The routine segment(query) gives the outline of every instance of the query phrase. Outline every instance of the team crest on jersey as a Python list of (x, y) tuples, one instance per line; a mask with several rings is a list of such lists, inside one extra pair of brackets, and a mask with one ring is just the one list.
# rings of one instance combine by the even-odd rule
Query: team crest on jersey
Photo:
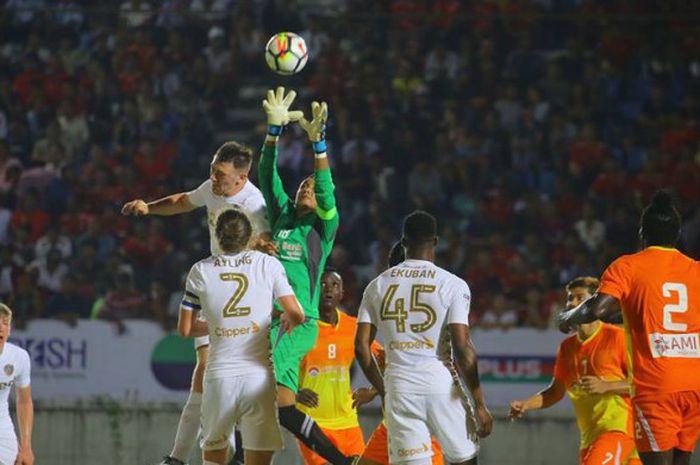
[(11, 364), (6, 364), (4, 367), (4, 372), (7, 376), (11, 376), (14, 372), (14, 366)]
[(319, 368), (315, 367), (310, 367), (308, 370), (308, 375), (311, 377), (319, 376), (318, 375), (320, 372)]

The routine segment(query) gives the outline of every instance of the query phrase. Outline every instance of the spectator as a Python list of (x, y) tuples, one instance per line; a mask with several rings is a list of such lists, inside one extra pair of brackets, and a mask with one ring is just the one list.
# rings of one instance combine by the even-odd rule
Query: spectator
[(145, 318), (149, 316), (147, 312), (146, 303), (142, 295), (134, 286), (132, 275), (126, 272), (121, 272), (115, 276), (112, 286), (106, 295), (103, 303), (101, 307), (98, 311), (98, 318), (114, 322), (117, 328), (118, 334), (123, 334), (126, 330), (123, 319), (132, 318)]
[(63, 278), (69, 271), (68, 267), (64, 261), (60, 250), (54, 248), (49, 250), (45, 257), (41, 257), (37, 258), (29, 265), (29, 269), (37, 274), (37, 286), (49, 295), (59, 292)]
[(574, 223), (574, 229), (580, 239), (590, 252), (595, 252), (600, 248), (605, 238), (606, 229), (604, 223), (595, 217), (595, 212), (593, 206), (589, 203), (585, 203), (582, 208), (581, 213), (581, 219), (580, 219)]
[(493, 296), (491, 306), (486, 310), (478, 321), (477, 325), (486, 329), (495, 329), (508, 330), (518, 325), (518, 314), (505, 294), (498, 292)]
[(56, 223), (51, 223), (48, 227), (45, 235), (38, 240), (35, 246), (35, 254), (36, 258), (43, 258), (47, 257), (49, 252), (53, 250), (57, 250), (60, 252), (62, 260), (67, 260), (71, 258), (72, 254), (72, 244), (70, 238), (61, 232), (60, 224)]
[(30, 191), (21, 201), (18, 209), (14, 211), (13, 215), (10, 221), (12, 229), (25, 228), (29, 231), (29, 239), (32, 243), (36, 243), (46, 232), (51, 220), (47, 212), (42, 209), (38, 203), (38, 194), (34, 191)]
[(46, 318), (62, 320), (72, 327), (76, 326), (78, 319), (86, 319), (90, 317), (91, 302), (80, 293), (75, 278), (67, 273), (62, 279), (60, 289), (48, 299), (46, 306), (41, 316)]
[[(164, 219), (160, 226), (137, 226), (117, 213), (121, 203), (139, 191), (154, 199), (166, 192), (186, 191), (196, 184), (193, 174), (207, 169), (213, 141), (232, 131), (257, 144), (260, 90), (255, 84), (267, 70), (259, 52), (272, 31), (303, 30), (313, 56), (304, 72), (291, 78), (294, 86), (333, 103), (327, 130), (339, 156), (336, 187), (343, 220), (338, 257), (344, 273), (349, 304), (358, 298), (366, 281), (383, 266), (382, 251), (395, 240), (401, 216), (418, 205), (439, 215), (445, 240), (436, 259), (467, 279), (477, 297), (496, 288), (524, 294), (538, 285), (546, 308), (560, 285), (579, 274), (599, 274), (609, 256), (636, 251), (638, 207), (658, 188), (673, 187), (685, 216), (683, 250), (698, 259), (695, 211), (700, 210), (700, 158), (698, 147), (697, 52), (685, 28), (669, 22), (669, 18), (693, 16), (694, 10), (683, 2), (668, 3), (662, 17), (649, 10), (643, 33), (631, 29), (619, 11), (589, 0), (570, 2), (537, 2), (536, 8), (511, 2), (334, 2), (300, 2), (162, 1), (125, 1), (111, 10), (72, 0), (54, 2), (14, 0), (7, 4), (0, 63), (0, 244), (11, 244), (11, 259), (0, 272), (0, 292), (29, 304), (38, 296), (27, 291), (24, 268), (52, 246), (36, 243), (46, 235), (49, 224), (58, 223), (76, 251), (70, 268), (80, 294), (91, 300), (111, 289), (113, 276), (130, 268), (141, 291), (166, 285), (157, 295), (181, 291), (167, 271), (204, 256), (207, 231), (192, 220)], [(311, 160), (295, 139), (292, 125), (281, 140), (280, 168), (290, 172), (290, 178), (304, 176)], [(596, 217), (587, 212), (586, 201), (603, 205)], [(610, 34), (611, 13), (623, 35)], [(484, 309), (478, 297), (474, 302), (475, 316)], [(333, 21), (320, 21), (321, 14), (333, 14)], [(464, 28), (464, 18), (479, 18)], [(34, 8), (52, 7), (39, 15)]]

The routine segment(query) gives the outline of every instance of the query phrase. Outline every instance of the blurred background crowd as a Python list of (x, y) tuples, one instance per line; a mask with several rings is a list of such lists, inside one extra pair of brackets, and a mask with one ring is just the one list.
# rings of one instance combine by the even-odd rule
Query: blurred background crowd
[[(671, 188), (684, 218), (682, 250), (700, 259), (700, 141), (698, 134), (700, 71), (700, 7), (697, 2), (638, 0), (284, 0), (134, 0), (112, 4), (73, 0), (6, 0), (0, 11), (0, 300), (11, 305), (20, 326), (33, 318), (107, 318), (118, 323), (125, 318), (149, 318), (172, 327), (180, 301), (183, 276), (195, 261), (209, 254), (204, 212), (173, 217), (125, 218), (119, 214), (123, 202), (136, 198), (150, 199), (196, 188), (207, 176), (212, 154), (223, 141), (232, 138), (258, 147), (264, 138), (264, 119), (260, 104), (266, 88), (280, 84), (299, 90), (297, 106), (306, 110), (310, 99), (325, 99), (330, 107), (329, 138), (342, 225), (330, 263), (345, 278), (345, 308), (354, 314), (365, 284), (384, 268), (389, 247), (398, 238), (402, 216), (418, 207), (436, 214), (440, 225), (439, 265), (466, 279), (473, 292), (472, 325), (484, 327), (548, 327), (563, 301), (562, 285), (578, 275), (598, 275), (615, 256), (637, 250), (638, 214), (656, 188)], [(306, 70), (291, 79), (275, 76), (264, 66), (263, 51), (268, 37), (282, 29), (301, 33), (312, 52)], [(291, 127), (281, 139), (280, 169), (289, 191), (311, 171), (313, 156), (306, 140)]]

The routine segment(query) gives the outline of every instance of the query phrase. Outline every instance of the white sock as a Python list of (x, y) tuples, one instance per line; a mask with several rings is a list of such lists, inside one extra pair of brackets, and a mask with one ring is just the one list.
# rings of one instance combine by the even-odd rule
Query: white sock
[(173, 448), (170, 456), (184, 462), (188, 460), (199, 436), (201, 420), (201, 403), (202, 393), (191, 392), (183, 408), (180, 418)]

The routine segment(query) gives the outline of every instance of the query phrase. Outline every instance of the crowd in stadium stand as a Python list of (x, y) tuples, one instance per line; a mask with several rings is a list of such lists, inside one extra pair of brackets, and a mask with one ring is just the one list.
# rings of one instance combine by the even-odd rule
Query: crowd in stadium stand
[[(700, 258), (700, 140), (698, 136), (700, 81), (700, 25), (693, 2), (620, 0), (436, 1), (403, 0), (285, 1), (203, 0), (127, 1), (115, 8), (79, 0), (7, 0), (0, 12), (0, 298), (11, 305), (20, 326), (32, 318), (104, 318), (115, 322), (121, 332), (124, 318), (149, 318), (171, 325), (179, 303), (183, 276), (192, 263), (208, 254), (208, 237), (203, 213), (169, 217), (126, 218), (119, 214), (123, 202), (136, 198), (149, 199), (194, 188), (206, 178), (212, 153), (230, 128), (229, 112), (244, 103), (240, 90), (253, 82), (257, 87), (284, 83), (301, 91), (298, 106), (304, 110), (312, 98), (329, 101), (329, 140), (342, 224), (331, 262), (345, 279), (345, 307), (354, 314), (364, 285), (384, 268), (389, 247), (397, 240), (402, 216), (416, 207), (435, 213), (440, 222), (439, 264), (467, 280), (474, 296), (472, 324), (485, 327), (551, 327), (552, 314), (562, 307), (562, 285), (577, 275), (597, 275), (617, 255), (637, 250), (638, 211), (657, 188), (671, 187), (684, 218), (683, 251)], [(285, 81), (271, 75), (261, 56), (268, 36), (282, 29), (302, 33), (313, 54), (301, 75)], [(292, 127), (282, 139), (280, 164), (288, 188), (311, 171), (312, 154), (305, 140)], [(264, 138), (264, 115), (260, 109), (259, 124), (243, 141), (257, 147)], [(255, 112), (263, 94), (251, 101)]]

